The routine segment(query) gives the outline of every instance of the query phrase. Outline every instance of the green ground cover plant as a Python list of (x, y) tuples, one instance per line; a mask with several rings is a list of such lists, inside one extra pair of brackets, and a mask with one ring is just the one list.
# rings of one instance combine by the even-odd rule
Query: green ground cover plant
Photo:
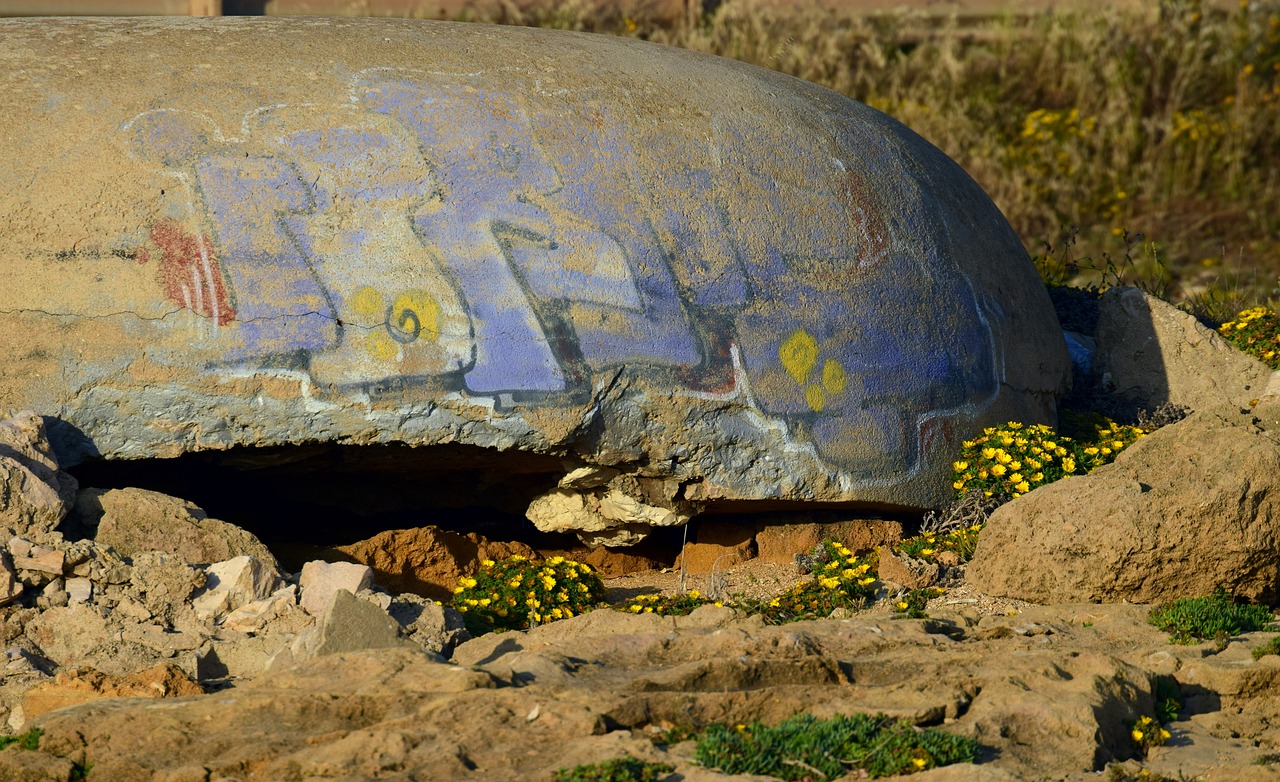
[(1280, 635), (1272, 638), (1266, 643), (1261, 646), (1254, 649), (1252, 653), (1253, 660), (1257, 660), (1266, 655), (1280, 655)]
[(630, 756), (626, 756), (593, 764), (582, 765), (569, 769), (561, 769), (553, 776), (553, 782), (655, 782), (674, 771), (674, 766), (669, 764), (646, 762)]
[(1273, 617), (1271, 610), (1263, 606), (1238, 603), (1222, 591), (1210, 596), (1180, 599), (1158, 606), (1150, 612), (1149, 621), (1158, 628), (1171, 634), (1171, 642), (1188, 645), (1204, 640), (1223, 639), (1243, 633), (1261, 630), (1271, 624)]
[(43, 730), (39, 728), (33, 728), (25, 733), (14, 735), (0, 735), (0, 750), (16, 745), (22, 748), (33, 751), (38, 749), (39, 740), (43, 733)]
[(916, 729), (910, 722), (879, 715), (857, 714), (821, 720), (810, 714), (796, 715), (772, 728), (756, 723), (731, 727), (719, 724), (709, 726), (698, 739), (694, 759), (701, 765), (728, 773), (770, 775), (786, 780), (831, 780), (859, 769), (872, 779), (976, 760), (979, 747), (974, 740), (931, 729)]

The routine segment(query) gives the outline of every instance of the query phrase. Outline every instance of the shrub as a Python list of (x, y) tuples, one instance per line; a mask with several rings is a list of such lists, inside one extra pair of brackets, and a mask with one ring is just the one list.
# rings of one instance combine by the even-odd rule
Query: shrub
[(1112, 461), (1119, 452), (1145, 434), (1139, 427), (1121, 425), (1096, 414), (1078, 415), (1065, 417), (1085, 439), (1077, 441), (1042, 424), (1028, 425), (1013, 421), (999, 427), (987, 427), (978, 438), (963, 442), (960, 458), (952, 464), (956, 477), (953, 487), (959, 495), (980, 491), (986, 497), (1018, 497), (1037, 487), (1070, 475), (1082, 474)]
[(599, 577), (590, 566), (557, 556), (540, 563), (531, 561), (519, 554), (502, 561), (484, 560), (475, 576), (464, 576), (454, 590), (453, 605), (462, 615), (469, 631), (477, 635), (495, 630), (524, 629), (547, 622), (571, 617), (591, 609), (605, 600), (605, 588)]
[(1233, 320), (1222, 324), (1218, 330), (1228, 342), (1238, 349), (1264, 362), (1273, 369), (1280, 369), (1280, 318), (1274, 310), (1266, 307), (1257, 307), (1240, 311)]
[(669, 764), (645, 762), (631, 756), (627, 756), (592, 764), (578, 766), (572, 769), (559, 769), (553, 778), (553, 782), (653, 782), (674, 771), (674, 766)]
[(696, 743), (695, 759), (699, 764), (728, 773), (772, 775), (787, 780), (836, 779), (858, 768), (873, 778), (912, 772), (959, 762), (972, 762), (977, 756), (977, 743), (971, 739), (929, 729), (919, 730), (908, 721), (859, 713), (820, 721), (811, 714), (797, 715), (772, 728), (758, 723), (730, 727), (717, 724), (708, 727)]
[(917, 589), (911, 590), (900, 596), (894, 604), (894, 608), (899, 618), (921, 619), (926, 617), (925, 609), (927, 606), (928, 600), (945, 592), (943, 588), (935, 587), (924, 589)]
[(1272, 618), (1272, 612), (1266, 607), (1237, 603), (1221, 591), (1211, 596), (1181, 599), (1157, 607), (1150, 612), (1149, 619), (1150, 623), (1171, 634), (1171, 641), (1181, 644), (1192, 644), (1198, 640), (1226, 638), (1245, 632), (1261, 630), (1269, 624)]

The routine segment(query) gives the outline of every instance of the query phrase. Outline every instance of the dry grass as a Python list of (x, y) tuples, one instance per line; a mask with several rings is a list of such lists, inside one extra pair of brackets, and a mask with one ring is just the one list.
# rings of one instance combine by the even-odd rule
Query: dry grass
[(828, 86), (897, 117), (960, 162), (996, 200), (1033, 254), (1061, 253), (1063, 232), (1076, 226), (1074, 256), (1089, 256), (1097, 267), (1114, 258), (1112, 273), (1158, 288), (1174, 299), (1225, 299), (1221, 310), (1276, 298), (1280, 265), (1280, 2), (1245, 2), (1225, 8), (1189, 0), (1165, 0), (1140, 12), (1101, 4), (1092, 12), (1057, 11), (1007, 18), (939, 17), (908, 11), (872, 16), (842, 15), (802, 1), (728, 0), (698, 22), (667, 27), (590, 10), (600, 4), (571, 0), (553, 11), (519, 12), (512, 3), (480, 20), (630, 35), (739, 59)]

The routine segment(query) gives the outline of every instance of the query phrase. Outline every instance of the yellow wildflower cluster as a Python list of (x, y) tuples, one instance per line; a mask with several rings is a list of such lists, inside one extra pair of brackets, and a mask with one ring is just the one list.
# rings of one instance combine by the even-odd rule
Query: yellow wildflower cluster
[(1028, 426), (1012, 421), (1002, 426), (986, 428), (980, 437), (963, 442), (961, 456), (952, 466), (956, 478), (952, 487), (961, 495), (980, 490), (986, 497), (1003, 496), (1015, 498), (1037, 487), (1070, 475), (1082, 474), (1110, 461), (1122, 450), (1146, 432), (1136, 427), (1122, 426), (1098, 416), (1099, 422), (1091, 427), (1096, 436), (1082, 443), (1060, 434), (1042, 423)]
[(783, 594), (770, 601), (763, 609), (766, 620), (776, 622), (791, 621), (802, 618), (825, 617), (837, 608), (860, 609), (874, 599), (876, 590), (876, 562), (872, 559), (856, 556), (840, 542), (828, 540), (819, 545), (818, 562), (813, 568), (811, 580), (799, 583)]
[(605, 594), (603, 583), (590, 566), (557, 556), (540, 563), (532, 562), (519, 554), (502, 561), (484, 560), (474, 576), (463, 576), (454, 590), (453, 606), (463, 615), (469, 630), (474, 634), (505, 629), (525, 629), (534, 625), (567, 618), (591, 609), (603, 601)]
[(667, 616), (683, 616), (704, 605), (713, 604), (719, 606), (724, 604), (720, 601), (713, 601), (705, 597), (697, 590), (691, 590), (681, 595), (666, 595), (648, 594), (638, 595), (614, 607), (617, 610), (633, 614), (649, 613)]
[(1280, 369), (1280, 318), (1274, 310), (1266, 307), (1256, 307), (1239, 312), (1234, 320), (1222, 324), (1218, 330), (1226, 340), (1238, 349), (1266, 363), (1273, 369)]
[(1227, 120), (1199, 109), (1193, 109), (1185, 112), (1177, 111), (1173, 113), (1170, 126), (1170, 136), (1173, 140), (1184, 143), (1214, 142), (1224, 136), (1230, 128)]
[(1041, 108), (1032, 111), (1025, 116), (1021, 136), (1025, 139), (1033, 139), (1044, 142), (1070, 137), (1083, 137), (1094, 131), (1097, 121), (1095, 117), (1088, 116), (1082, 117), (1080, 111), (1075, 108), (1065, 111), (1059, 111)]
[(1134, 722), (1130, 736), (1142, 755), (1146, 756), (1152, 748), (1164, 745), (1171, 736), (1170, 732), (1166, 729), (1153, 717), (1144, 715)]
[(976, 546), (978, 535), (982, 528), (982, 523), (973, 525), (941, 534), (933, 532), (925, 532), (917, 536), (904, 540), (895, 547), (896, 552), (917, 559), (944, 564), (949, 557), (939, 558), (939, 555), (948, 554), (953, 555), (955, 561), (950, 564), (959, 564), (967, 562), (971, 559)]

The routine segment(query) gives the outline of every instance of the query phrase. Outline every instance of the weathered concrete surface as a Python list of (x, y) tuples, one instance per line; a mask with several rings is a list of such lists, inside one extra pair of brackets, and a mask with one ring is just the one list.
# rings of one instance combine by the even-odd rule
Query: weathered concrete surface
[(389, 20), (289, 19), (0, 21), (0, 135), (7, 151), (0, 161), (0, 408), (21, 405), (66, 422), (52, 429), (61, 461), (174, 455), (191, 450), (306, 442), (467, 444), (563, 456), (567, 467), (550, 507), (577, 491), (584, 512), (626, 497), (632, 508), (591, 534), (622, 543), (656, 520), (678, 524), (709, 500), (773, 498), (931, 506), (948, 496), (951, 448), (977, 427), (1003, 420), (1049, 421), (1069, 368), (1060, 330), (1039, 280), (1007, 223), (973, 181), (936, 149), (886, 116), (819, 87), (738, 63), (628, 40), (536, 30)]

